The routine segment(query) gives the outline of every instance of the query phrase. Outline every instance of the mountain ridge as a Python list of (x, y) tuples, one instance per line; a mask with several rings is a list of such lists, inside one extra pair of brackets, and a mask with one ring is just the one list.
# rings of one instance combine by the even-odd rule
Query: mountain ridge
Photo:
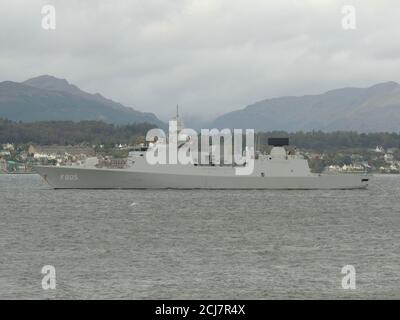
[(152, 113), (138, 111), (106, 98), (99, 93), (91, 94), (70, 83), (65, 79), (58, 78), (48, 75), (42, 75), (22, 82), (4, 81), (0, 83), (0, 116), (11, 120), (27, 122), (53, 120), (70, 120), (74, 121), (95, 120), (118, 124), (141, 123), (147, 122), (159, 126), (165, 126), (165, 124)]
[[(400, 84), (393, 81), (387, 81), (364, 88), (356, 87), (349, 87), (333, 89), (320, 94), (311, 94), (299, 96), (290, 96), (274, 97), (258, 101), (236, 110), (221, 115), (203, 127), (216, 128), (250, 128), (260, 131), (283, 130), (292, 132), (299, 131), (321, 130), (327, 132), (341, 130), (351, 130), (361, 132), (400, 132)], [(166, 129), (166, 124), (160, 120), (152, 113), (138, 111), (107, 98), (98, 93), (91, 94), (70, 83), (65, 79), (59, 78), (49, 75), (42, 75), (22, 82), (4, 81), (0, 83), (0, 116), (15, 121), (27, 122), (61, 120), (70, 120), (75, 121), (94, 120), (117, 124), (142, 123), (146, 122)]]
[(219, 128), (251, 128), (261, 131), (279, 130), (294, 131), (302, 131), (319, 130), (326, 131), (347, 130), (351, 129), (356, 131), (365, 132), (390, 131), (400, 131), (400, 84), (392, 81), (375, 84), (366, 88), (349, 87), (330, 90), (320, 94), (296, 96), (286, 96), (264, 99), (237, 110), (222, 115), (216, 118), (209, 126)]

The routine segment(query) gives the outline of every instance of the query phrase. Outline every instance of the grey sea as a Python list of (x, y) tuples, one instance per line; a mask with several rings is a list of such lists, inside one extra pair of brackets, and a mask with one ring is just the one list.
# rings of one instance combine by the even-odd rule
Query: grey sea
[[(0, 175), (0, 299), (339, 299), (400, 299), (400, 176), (375, 176), (367, 190), (339, 191), (287, 191), (111, 190), (51, 190), (38, 175)], [(46, 265), (53, 265), (56, 271), (56, 290), (43, 290), (41, 268)], [(356, 271), (356, 289), (342, 289), (342, 268), (346, 265), (353, 265)]]

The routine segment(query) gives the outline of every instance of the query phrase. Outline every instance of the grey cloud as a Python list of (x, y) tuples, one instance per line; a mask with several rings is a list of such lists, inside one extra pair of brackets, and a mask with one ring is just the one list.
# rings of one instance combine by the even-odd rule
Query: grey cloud
[[(41, 74), (50, 74), (64, 78), (90, 92), (100, 92), (105, 96), (140, 110), (154, 112), (164, 118), (174, 113), (174, 107), (178, 102), (182, 107), (184, 115), (211, 117), (271, 96), (314, 93), (345, 86), (365, 86), (381, 81), (399, 81), (399, 36), (398, 19), (400, 11), (396, 1), (325, 1), (205, 0), (159, 0), (41, 1), (0, 0), (1, 7), (0, 34), (0, 80), (21, 80)], [(48, 3), (54, 4), (57, 11), (57, 31), (45, 31), (40, 28), (41, 6)], [(357, 12), (357, 30), (345, 31), (341, 28), (341, 6), (345, 4), (355, 5)]]

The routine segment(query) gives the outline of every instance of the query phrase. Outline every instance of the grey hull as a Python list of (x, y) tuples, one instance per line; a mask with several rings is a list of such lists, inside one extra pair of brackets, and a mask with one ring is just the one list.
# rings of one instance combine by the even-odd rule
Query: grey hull
[(132, 171), (113, 169), (92, 169), (65, 167), (39, 166), (34, 169), (55, 189), (164, 189), (168, 188), (175, 189), (365, 189), (368, 184), (369, 177), (362, 174), (321, 175), (315, 174), (307, 176), (287, 177), (236, 176), (191, 175), (187, 174), (152, 172)]

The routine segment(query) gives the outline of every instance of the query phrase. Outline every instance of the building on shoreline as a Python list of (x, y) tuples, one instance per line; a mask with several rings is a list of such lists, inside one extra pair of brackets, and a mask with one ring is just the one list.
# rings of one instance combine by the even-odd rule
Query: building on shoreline
[(28, 148), (28, 154), (35, 156), (33, 157), (49, 156), (53, 156), (55, 157), (60, 155), (83, 156), (87, 156), (87, 157), (95, 155), (95, 151), (93, 148), (84, 146), (61, 146), (57, 145), (51, 146), (44, 146), (30, 145)]
[(79, 161), (84, 159), (88, 157), (92, 157), (96, 155), (94, 148), (83, 146), (61, 146), (57, 145), (49, 146), (45, 146), (29, 145), (27, 152), (28, 156), (32, 159), (33, 162), (52, 162), (55, 164), (65, 164)]

